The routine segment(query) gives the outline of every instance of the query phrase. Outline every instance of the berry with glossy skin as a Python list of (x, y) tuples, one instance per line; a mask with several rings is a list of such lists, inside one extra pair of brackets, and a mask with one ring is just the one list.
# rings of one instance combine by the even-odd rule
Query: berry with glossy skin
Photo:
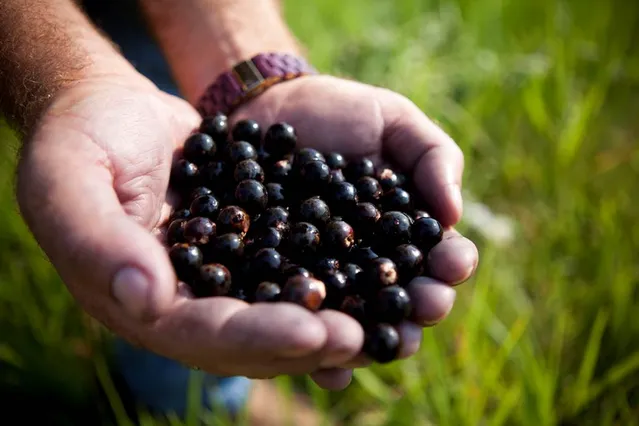
[(291, 277), (299, 275), (306, 277), (312, 277), (311, 272), (307, 269), (301, 266), (291, 263), (289, 263), (282, 267), (281, 271), (284, 279), (286, 280)]
[(421, 275), (424, 271), (424, 257), (422, 253), (415, 245), (409, 244), (403, 244), (396, 247), (391, 254), (391, 258), (396, 265), (398, 270), (400, 283), (403, 285), (407, 284), (414, 278)]
[(264, 173), (262, 168), (258, 162), (249, 158), (248, 160), (244, 160), (236, 164), (234, 171), (234, 178), (237, 183), (244, 180), (249, 179), (255, 180), (261, 183), (265, 182), (264, 181)]
[(281, 207), (270, 207), (262, 214), (257, 222), (258, 226), (265, 228), (271, 227), (275, 228), (281, 232), (287, 232), (289, 228), (289, 212), (285, 209)]
[(326, 296), (326, 289), (324, 283), (314, 278), (297, 275), (289, 278), (284, 286), (280, 295), (280, 301), (294, 303), (304, 307), (311, 311), (317, 311), (321, 306)]
[(394, 188), (399, 186), (399, 179), (396, 173), (392, 169), (388, 168), (384, 168), (377, 174), (377, 178), (384, 193), (389, 191)]
[(330, 175), (330, 182), (333, 183), (345, 182), (346, 180), (343, 173), (341, 169), (332, 169)]
[(339, 310), (346, 295), (349, 282), (347, 276), (342, 272), (336, 270), (332, 270), (323, 274), (320, 279), (325, 283), (326, 291), (326, 297), (324, 301), (323, 308)]
[(333, 220), (326, 225), (322, 240), (323, 247), (327, 249), (329, 253), (334, 251), (337, 253), (346, 253), (352, 248), (355, 242), (355, 234), (353, 228), (347, 223), (343, 221), (337, 221)]
[(404, 213), (397, 211), (390, 211), (383, 214), (378, 223), (377, 235), (381, 241), (380, 244), (382, 244), (394, 246), (402, 244), (409, 243), (411, 239), (411, 223), (409, 217)]
[(291, 227), (288, 242), (290, 247), (289, 248), (292, 253), (299, 256), (315, 253), (320, 245), (320, 232), (317, 227), (309, 223), (303, 222), (298, 222)]
[(340, 170), (346, 168), (347, 162), (343, 155), (337, 152), (331, 152), (327, 154), (326, 153), (325, 158), (326, 162), (329, 167), (334, 170)]
[(331, 216), (329, 208), (325, 202), (319, 198), (309, 198), (300, 204), (297, 216), (297, 220), (310, 223), (321, 229), (322, 229), (329, 220)]
[(364, 269), (367, 268), (371, 261), (379, 257), (378, 254), (373, 251), (371, 247), (358, 247), (349, 252), (349, 262), (356, 264)]
[(249, 143), (256, 148), (260, 146), (262, 137), (261, 133), (261, 129), (259, 125), (256, 121), (252, 120), (241, 120), (234, 125), (232, 132), (232, 137), (235, 142), (244, 141)]
[(367, 327), (371, 321), (369, 316), (367, 303), (361, 296), (355, 295), (349, 295), (344, 298), (338, 310), (355, 319), (358, 323), (364, 327)]
[(415, 210), (413, 213), (412, 218), (416, 221), (422, 218), (427, 218), (431, 216), (425, 211), (421, 210)]
[(182, 281), (189, 282), (196, 276), (203, 261), (203, 256), (201, 251), (197, 246), (184, 243), (177, 243), (172, 246), (169, 251), (169, 256), (177, 276)]
[(375, 231), (377, 224), (381, 217), (381, 212), (371, 203), (357, 203), (349, 215), (358, 236), (359, 237), (371, 238)]
[(252, 159), (253, 160), (257, 160), (257, 151), (250, 143), (243, 141), (238, 142), (234, 142), (229, 145), (227, 149), (227, 157), (230, 163), (234, 165), (244, 160)]
[(281, 122), (273, 124), (269, 127), (264, 137), (264, 146), (265, 150), (274, 156), (280, 158), (294, 151), (297, 143), (297, 136), (294, 128), (287, 123)]
[(389, 286), (380, 290), (377, 294), (372, 305), (376, 320), (383, 323), (387, 323), (393, 325), (397, 325), (409, 317), (412, 308), (411, 304), (411, 300), (406, 290), (399, 286)]
[(290, 161), (285, 159), (277, 161), (268, 167), (268, 171), (267, 175), (268, 177), (268, 181), (283, 184), (289, 181), (289, 179), (292, 169), (292, 165)]
[(178, 209), (180, 210), (175, 210), (171, 215), (169, 220), (172, 221), (179, 219), (188, 219), (192, 217), (191, 211), (188, 209)]
[(427, 217), (416, 220), (412, 226), (412, 232), (413, 244), (420, 248), (421, 251), (425, 254), (429, 252), (432, 248), (442, 240), (443, 236), (443, 229), (440, 223), (434, 218)]
[(286, 192), (282, 184), (278, 183), (271, 182), (266, 184), (266, 187), (268, 198), (267, 206), (287, 206)]
[(279, 276), (282, 259), (280, 253), (273, 248), (264, 248), (257, 251), (251, 260), (251, 275), (259, 281), (276, 281)]
[(208, 297), (225, 296), (230, 292), (232, 284), (232, 279), (230, 271), (223, 265), (219, 264), (206, 264), (201, 266), (199, 271), (200, 273), (198, 278), (191, 287), (193, 294), (197, 297)]
[(245, 209), (248, 213), (253, 214), (261, 212), (266, 208), (268, 201), (268, 194), (266, 188), (260, 182), (253, 180), (245, 180), (238, 183), (235, 192), (235, 199), (240, 206)]
[(359, 266), (355, 264), (351, 263), (346, 263), (342, 269), (348, 280), (348, 284), (349, 288), (353, 288), (353, 289), (357, 287), (358, 283), (361, 279), (363, 273), (363, 269)]
[(365, 158), (361, 158), (349, 162), (344, 171), (346, 178), (351, 182), (356, 182), (360, 178), (366, 176), (374, 176), (375, 169), (372, 160)]
[(191, 214), (195, 217), (205, 217), (210, 219), (215, 220), (219, 211), (220, 205), (218, 201), (214, 196), (210, 195), (206, 195), (198, 197), (191, 202), (190, 207)]
[(327, 201), (333, 213), (342, 215), (342, 214), (350, 212), (358, 202), (358, 198), (356, 189), (353, 184), (346, 182), (338, 182), (329, 184), (326, 194)]
[(324, 156), (318, 151), (312, 148), (303, 148), (297, 152), (294, 157), (294, 163), (296, 167), (300, 167), (307, 162), (312, 161), (316, 161), (325, 162)]
[(323, 189), (327, 186), (330, 181), (331, 170), (324, 162), (318, 161), (308, 161), (301, 166), (299, 173), (301, 189), (305, 191), (312, 191), (317, 193), (321, 193)]
[(195, 188), (190, 194), (189, 199), (191, 202), (197, 198), (201, 196), (210, 195), (212, 195), (212, 191), (208, 188), (203, 186), (202, 186)]
[(206, 217), (196, 217), (187, 221), (185, 225), (183, 234), (187, 243), (202, 245), (208, 243), (210, 238), (214, 237), (216, 232), (216, 224)]
[(185, 219), (178, 219), (171, 221), (168, 227), (166, 236), (168, 245), (171, 246), (176, 243), (181, 243), (186, 241), (184, 235), (184, 231), (185, 225), (188, 221)]
[(213, 161), (200, 168), (200, 173), (201, 181), (208, 187), (216, 189), (226, 184), (230, 179), (230, 172), (225, 162), (221, 161)]
[(281, 287), (277, 284), (272, 282), (264, 281), (259, 284), (255, 293), (255, 297), (254, 299), (256, 303), (263, 302), (275, 302), (279, 301), (279, 297), (281, 292)]
[(410, 194), (405, 190), (401, 188), (397, 187), (385, 193), (382, 197), (382, 203), (384, 210), (389, 211), (399, 211), (411, 213), (412, 209), (412, 203)]
[(227, 140), (229, 131), (228, 124), (228, 120), (226, 116), (222, 114), (216, 114), (216, 115), (203, 118), (199, 128), (199, 132), (207, 134), (212, 137), (215, 142), (219, 144), (225, 144)]
[(382, 190), (380, 185), (378, 181), (372, 177), (368, 176), (365, 176), (358, 179), (355, 186), (357, 191), (358, 197), (360, 202), (369, 202), (374, 204), (378, 203), (382, 195)]
[(267, 228), (258, 230), (247, 243), (247, 247), (250, 246), (251, 251), (256, 251), (265, 248), (278, 248), (282, 241), (282, 233), (275, 228), (269, 227)]
[(217, 147), (212, 137), (204, 133), (195, 133), (186, 139), (183, 150), (183, 157), (187, 160), (198, 165), (206, 163), (212, 159), (216, 153)]
[(389, 324), (382, 323), (375, 326), (366, 333), (363, 350), (369, 357), (378, 363), (383, 364), (389, 363), (398, 357), (401, 343), (400, 335), (396, 329)]
[(199, 181), (199, 169), (197, 165), (185, 159), (179, 159), (172, 167), (170, 180), (172, 186), (185, 187), (193, 187), (197, 185)]
[(395, 264), (391, 259), (379, 257), (371, 260), (368, 266), (364, 270), (364, 285), (368, 288), (378, 290), (384, 287), (395, 285), (398, 281), (398, 272)]
[(217, 220), (217, 231), (219, 235), (230, 233), (244, 234), (249, 231), (250, 223), (250, 218), (246, 211), (237, 206), (232, 205), (223, 208), (219, 213)]
[(232, 233), (227, 233), (216, 238), (210, 243), (207, 252), (207, 261), (214, 263), (219, 263), (229, 267), (237, 265), (242, 259), (244, 255), (244, 251), (245, 247), (242, 239), (238, 234)]
[(314, 262), (313, 269), (314, 273), (320, 277), (324, 274), (333, 271), (338, 271), (340, 268), (340, 263), (338, 259), (327, 257), (322, 256)]

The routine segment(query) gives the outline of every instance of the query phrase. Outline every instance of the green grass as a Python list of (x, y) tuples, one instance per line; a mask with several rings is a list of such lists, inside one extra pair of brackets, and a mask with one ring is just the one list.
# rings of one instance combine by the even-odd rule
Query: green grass
[[(423, 348), (416, 357), (400, 363), (357, 371), (353, 385), (341, 393), (325, 393), (304, 380), (299, 380), (321, 410), (346, 425), (639, 425), (639, 280), (636, 182), (639, 177), (639, 44), (639, 3), (622, 0), (481, 0), (335, 0), (285, 1), (288, 22), (309, 50), (311, 59), (322, 70), (393, 88), (409, 97), (453, 135), (466, 154), (465, 188), (472, 197), (515, 221), (515, 239), (506, 245), (495, 244), (464, 220), (460, 228), (477, 242), (482, 257), (476, 277), (459, 289), (458, 302), (452, 315), (437, 327), (425, 330)], [(107, 368), (108, 353), (103, 332), (85, 321), (29, 235), (13, 203), (12, 184), (15, 144), (4, 142), (0, 159), (1, 220), (0, 256), (0, 390), (7, 409), (26, 403), (33, 409), (20, 411), (23, 420), (42, 411), (60, 424), (127, 424)], [(278, 382), (286, 390), (294, 384), (283, 377)], [(143, 425), (160, 424), (145, 416)]]

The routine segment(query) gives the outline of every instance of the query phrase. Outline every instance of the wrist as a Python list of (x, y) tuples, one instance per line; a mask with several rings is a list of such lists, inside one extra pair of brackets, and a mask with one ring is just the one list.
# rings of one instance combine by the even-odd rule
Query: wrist
[(282, 19), (277, 3), (273, 0), (193, 0), (186, 5), (178, 0), (142, 0), (143, 7), (170, 64), (175, 78), (185, 98), (194, 105), (220, 74), (229, 70), (240, 62), (245, 61), (260, 53), (274, 52), (287, 53), (298, 56), (302, 54), (301, 47)]

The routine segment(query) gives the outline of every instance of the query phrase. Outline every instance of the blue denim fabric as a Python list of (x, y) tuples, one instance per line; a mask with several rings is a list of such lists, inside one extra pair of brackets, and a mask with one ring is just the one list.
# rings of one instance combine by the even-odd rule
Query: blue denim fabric
[[(187, 392), (192, 370), (171, 360), (132, 346), (119, 338), (115, 343), (116, 362), (120, 373), (136, 399), (136, 403), (142, 403), (154, 412), (167, 414), (171, 412), (183, 417), (185, 413), (187, 401)], [(172, 78), (169, 68), (160, 50), (148, 33), (140, 16), (137, 3), (130, 0), (85, 0), (84, 7), (90, 18), (118, 44), (124, 56), (135, 66), (137, 70), (151, 80), (162, 90), (175, 95), (179, 95), (176, 85)], [(203, 406), (211, 409), (215, 406), (224, 406), (229, 413), (235, 413), (241, 410), (245, 404), (251, 387), (251, 381), (244, 377), (218, 377), (205, 374), (201, 394)]]

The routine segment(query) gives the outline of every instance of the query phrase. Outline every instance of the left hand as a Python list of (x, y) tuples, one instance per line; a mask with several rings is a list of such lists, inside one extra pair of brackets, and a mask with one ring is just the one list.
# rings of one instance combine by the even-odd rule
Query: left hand
[[(422, 336), (422, 327), (434, 325), (446, 317), (452, 309), (456, 294), (454, 286), (467, 280), (475, 270), (478, 260), (478, 253), (475, 245), (451, 228), (461, 219), (462, 209), (461, 184), (464, 161), (462, 152), (452, 139), (422, 113), (416, 105), (406, 98), (389, 90), (328, 76), (309, 76), (276, 85), (237, 110), (231, 117), (233, 123), (246, 118), (255, 119), (264, 128), (275, 122), (285, 121), (296, 128), (300, 145), (317, 149), (323, 152), (338, 151), (349, 157), (368, 157), (379, 163), (384, 159), (412, 178), (414, 184), (429, 207), (429, 212), (446, 227), (443, 241), (432, 249), (428, 257), (428, 268), (433, 278), (418, 277), (407, 286), (414, 305), (414, 317), (400, 326), (402, 342), (401, 358), (412, 356), (419, 348)], [(321, 387), (339, 389), (349, 385), (352, 375), (352, 367), (360, 367), (370, 362), (361, 355), (356, 355), (351, 361), (337, 368), (319, 369), (311, 375)], [(328, 333), (326, 348), (342, 345), (347, 336), (342, 336), (341, 320), (348, 321), (344, 314), (333, 312), (325, 323)]]

